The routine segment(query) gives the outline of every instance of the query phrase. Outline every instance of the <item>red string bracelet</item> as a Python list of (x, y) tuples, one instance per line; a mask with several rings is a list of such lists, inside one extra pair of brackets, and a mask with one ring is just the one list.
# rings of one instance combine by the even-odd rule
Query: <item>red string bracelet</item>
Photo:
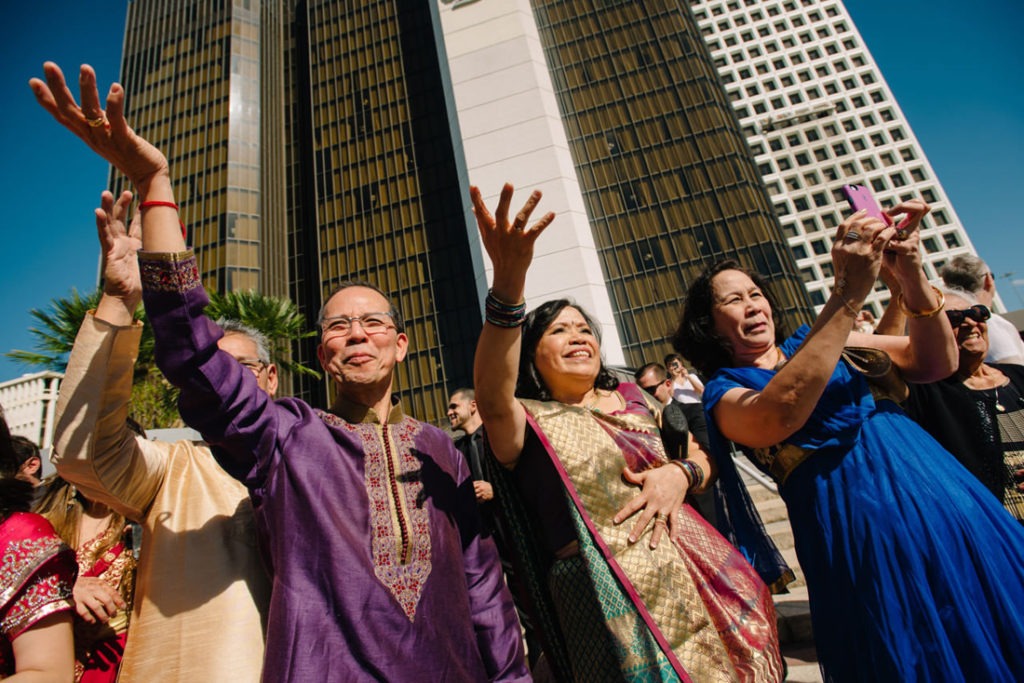
[[(171, 208), (178, 212), (179, 208), (177, 204), (173, 202), (156, 200), (148, 200), (140, 203), (139, 208), (140, 210), (153, 207), (162, 207)], [(187, 239), (187, 231), (184, 223), (179, 217), (179, 223), (181, 227), (182, 235), (183, 239)]]

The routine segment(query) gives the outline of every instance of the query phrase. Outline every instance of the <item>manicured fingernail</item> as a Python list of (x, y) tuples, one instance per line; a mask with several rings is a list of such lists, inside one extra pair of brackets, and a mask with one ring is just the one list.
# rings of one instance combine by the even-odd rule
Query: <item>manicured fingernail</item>
[(635, 543), (638, 541), (637, 540), (634, 536), (630, 535), (628, 538), (628, 542), (631, 544)]

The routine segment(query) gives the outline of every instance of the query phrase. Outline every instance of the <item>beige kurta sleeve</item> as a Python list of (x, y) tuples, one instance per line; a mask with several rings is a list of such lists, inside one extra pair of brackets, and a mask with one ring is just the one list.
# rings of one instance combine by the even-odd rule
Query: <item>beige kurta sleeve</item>
[(167, 469), (167, 444), (152, 442), (138, 436), (126, 426), (134, 366), (141, 337), (142, 326), (140, 322), (128, 327), (117, 327), (98, 319), (90, 312), (86, 316), (76, 338), (58, 398), (54, 447), (51, 459), (60, 475), (81, 489), (86, 496), (109, 505), (129, 519), (140, 521), (156, 495)]

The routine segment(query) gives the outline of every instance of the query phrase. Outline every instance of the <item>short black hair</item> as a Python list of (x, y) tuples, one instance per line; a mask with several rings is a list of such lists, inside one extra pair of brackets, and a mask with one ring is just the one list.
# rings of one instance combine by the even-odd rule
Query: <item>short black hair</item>
[(724, 271), (733, 270), (746, 274), (763, 293), (771, 308), (775, 325), (776, 344), (781, 340), (781, 311), (764, 278), (759, 274), (744, 267), (737, 260), (727, 259), (718, 262), (705, 269), (689, 288), (685, 297), (682, 317), (671, 339), (673, 348), (687, 359), (702, 376), (710, 377), (720, 368), (733, 366), (731, 345), (715, 331), (712, 313), (714, 305), (713, 278)]
[(339, 283), (324, 300), (319, 312), (317, 320), (317, 326), (321, 327), (324, 320), (326, 307), (330, 300), (342, 291), (349, 288), (356, 287), (368, 288), (378, 293), (387, 301), (389, 308), (388, 312), (396, 326), (397, 331), (401, 333), (405, 331), (404, 319), (398, 307), (392, 297), (377, 286), (367, 281), (355, 279), (357, 280), (346, 280)]
[(456, 396), (464, 396), (467, 400), (471, 401), (475, 400), (475, 391), (473, 388), (465, 387), (460, 387), (450, 393), (450, 398), (454, 398)]
[(18, 460), (19, 467), (32, 458), (41, 458), (39, 446), (33, 441), (26, 437), (18, 435), (11, 435), (10, 438), (11, 445)]
[(11, 436), (5, 419), (0, 415), (0, 521), (6, 519), (8, 515), (14, 512), (24, 512), (30, 509), (32, 503), (34, 491), (31, 484), (18, 478), (21, 463), (13, 445)]
[(662, 364), (655, 362), (651, 362), (642, 366), (634, 373), (634, 377), (637, 383), (639, 383), (642, 377), (653, 369), (660, 383), (668, 379), (668, 374), (666, 369)]
[[(519, 370), (516, 395), (520, 397), (545, 401), (552, 400), (551, 393), (535, 367), (536, 348), (545, 331), (565, 308), (570, 307), (578, 310), (600, 342), (600, 333), (591, 316), (582, 308), (570, 299), (558, 299), (543, 303), (528, 314), (523, 327)], [(605, 366), (602, 358), (594, 387), (607, 390), (615, 390), (620, 382)]]

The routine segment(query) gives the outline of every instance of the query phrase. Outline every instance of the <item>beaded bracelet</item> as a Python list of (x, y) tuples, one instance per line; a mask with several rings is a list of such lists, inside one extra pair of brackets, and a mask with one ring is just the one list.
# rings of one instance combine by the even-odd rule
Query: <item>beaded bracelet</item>
[(932, 285), (932, 289), (936, 295), (938, 302), (935, 308), (928, 310), (919, 312), (908, 309), (905, 304), (902, 291), (897, 296), (897, 303), (904, 314), (911, 318), (918, 319), (928, 318), (936, 316), (943, 310), (944, 304), (944, 293)]
[[(138, 208), (141, 210), (153, 207), (162, 207), (171, 208), (178, 212), (179, 207), (175, 202), (156, 200), (148, 200), (140, 203)], [(181, 228), (183, 240), (187, 238), (187, 231), (184, 222), (179, 217), (179, 224)]]
[(689, 483), (689, 488), (694, 491), (702, 489), (705, 479), (705, 474), (702, 468), (692, 461), (686, 460), (671, 460), (667, 463), (677, 466), (683, 471), (687, 478)]
[(526, 305), (525, 301), (515, 304), (510, 304), (502, 301), (493, 294), (493, 290), (489, 290), (485, 300), (485, 320), (496, 326), (506, 328), (514, 328), (519, 327), (525, 322), (526, 314)]

